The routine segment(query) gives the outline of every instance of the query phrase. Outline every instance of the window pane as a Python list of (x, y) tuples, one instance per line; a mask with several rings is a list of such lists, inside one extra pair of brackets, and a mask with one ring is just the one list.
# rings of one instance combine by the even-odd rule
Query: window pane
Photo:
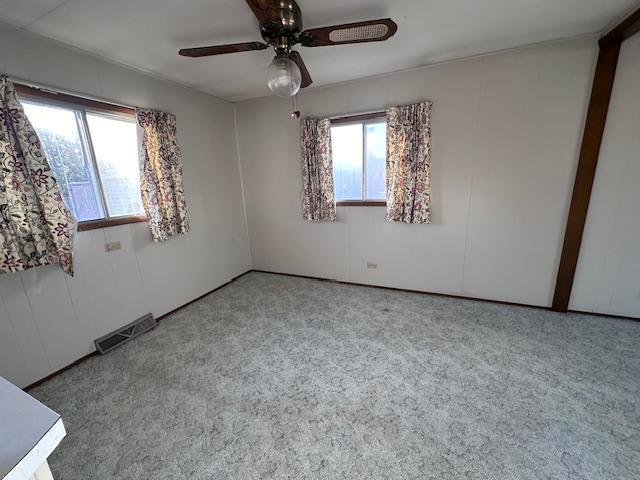
[(91, 113), (86, 113), (87, 121), (109, 215), (111, 217), (140, 214), (143, 210), (140, 193), (137, 134), (136, 123), (127, 118)]
[(78, 222), (105, 218), (97, 186), (95, 174), (83, 143), (80, 128), (80, 112), (71, 109), (50, 105), (22, 101), (25, 112), (35, 129), (41, 141), (50, 165), (56, 176), (62, 196)]
[(363, 197), (362, 185), (363, 139), (363, 126), (361, 122), (357, 124), (339, 125), (331, 127), (332, 147), (335, 196), (337, 201), (344, 200), (361, 200)]
[(366, 194), (365, 198), (368, 200), (386, 200), (386, 122), (380, 123), (370, 123), (366, 125)]

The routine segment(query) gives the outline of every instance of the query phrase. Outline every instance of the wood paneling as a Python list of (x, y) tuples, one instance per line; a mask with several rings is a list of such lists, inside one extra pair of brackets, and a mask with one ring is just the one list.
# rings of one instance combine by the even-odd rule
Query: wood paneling
[(640, 177), (640, 134), (640, 90), (637, 83), (640, 78), (640, 35), (636, 35), (622, 44), (618, 66), (594, 183), (568, 310), (579, 310), (640, 317), (640, 248), (640, 217), (637, 209), (640, 204), (640, 189), (637, 184)]
[(44, 345), (20, 277), (20, 273), (0, 275), (0, 296), (5, 308), (4, 313), (0, 320), (3, 329), (12, 329), (21, 352), (21, 356), (13, 358), (12, 362), (19, 370), (22, 384), (26, 384), (36, 379), (44, 376), (51, 371), (51, 366), (44, 349)]
[(592, 88), (590, 101), (585, 124), (578, 165), (576, 173), (571, 203), (565, 233), (562, 252), (557, 274), (556, 284), (552, 306), (554, 311), (567, 312), (572, 291), (589, 204), (604, 132), (622, 42), (640, 30), (640, 8), (601, 38), (599, 44), (600, 48)]
[[(426, 97), (434, 102), (432, 168), (433, 222), (429, 225), (410, 225), (386, 222), (383, 208), (338, 208), (337, 221), (330, 224), (305, 223), (300, 216), (299, 135), (297, 122), (291, 122), (283, 103), (269, 98), (237, 104), (238, 133), (254, 268), (388, 286), (550, 306), (568, 206), (596, 49), (594, 36), (523, 49), (317, 89), (307, 90), (300, 102), (306, 115), (325, 118), (335, 112), (373, 112), (385, 105), (409, 104)], [(366, 268), (369, 261), (379, 264), (377, 269)]]
[(127, 279), (120, 279), (120, 285), (116, 285), (114, 277), (116, 273), (110, 261), (110, 257), (117, 252), (107, 252), (105, 248), (105, 231), (98, 229), (76, 235), (74, 250), (76, 271), (73, 278), (65, 276), (70, 297), (81, 326), (82, 336), (82, 355), (93, 351), (93, 340), (120, 326), (131, 322), (134, 318), (123, 318), (121, 302), (118, 296), (118, 288), (124, 289), (133, 288), (138, 279), (134, 277)]
[(13, 360), (17, 358), (24, 360), (24, 356), (21, 349), (2, 298), (0, 298), (0, 365), (4, 365), (3, 374), (11, 383), (23, 383), (28, 377), (24, 371), (20, 368), (20, 364)]
[[(92, 357), (99, 353), (94, 349), (94, 345), (92, 342), (91, 352), (54, 372), (49, 374), (30, 384), (23, 389), (27, 391), (38, 386), (56, 376), (62, 373)], [(206, 296), (228, 285), (253, 270), (249, 270), (233, 278), (229, 281), (178, 307), (156, 318), (156, 321), (159, 322), (174, 313), (200, 300)], [(0, 304), (0, 313), (1, 311), (2, 304)], [(0, 323), (0, 332), (2, 327)], [(0, 351), (0, 360), (2, 356)], [(0, 346), (3, 344), (0, 341)]]
[(65, 274), (56, 264), (32, 269), (18, 273), (22, 278), (31, 311), (42, 340), (44, 349), (52, 369), (59, 369), (87, 353), (83, 347), (81, 330), (65, 280)]
[[(175, 112), (178, 119), (178, 139), (183, 152), (184, 186), (192, 229), (189, 234), (177, 236), (164, 243), (152, 242), (147, 224), (138, 223), (78, 233), (75, 237), (76, 275), (72, 278), (61, 273), (56, 266), (35, 268), (28, 272), (0, 275), (0, 295), (6, 308), (0, 312), (0, 331), (4, 331), (12, 326), (22, 354), (14, 349), (8, 362), (0, 361), (0, 374), (18, 369), (22, 387), (89, 353), (94, 338), (135, 319), (127, 317), (143, 310), (158, 316), (229, 280), (250, 267), (234, 132), (234, 106), (201, 93), (150, 77), (25, 33), (0, 26), (0, 60), (3, 70), (14, 76), (71, 92), (84, 92), (88, 97), (113, 99), (118, 105), (135, 105)], [(106, 240), (122, 242), (122, 250), (105, 252)]]
[(107, 260), (113, 273), (113, 280), (115, 295), (120, 305), (121, 320), (116, 324), (112, 325), (111, 329), (107, 328), (108, 322), (103, 324), (101, 333), (95, 337), (100, 336), (148, 313), (151, 303), (145, 296), (143, 281), (135, 252), (131, 231), (127, 226), (103, 229), (104, 237), (104, 243), (119, 241), (122, 249), (107, 253)]

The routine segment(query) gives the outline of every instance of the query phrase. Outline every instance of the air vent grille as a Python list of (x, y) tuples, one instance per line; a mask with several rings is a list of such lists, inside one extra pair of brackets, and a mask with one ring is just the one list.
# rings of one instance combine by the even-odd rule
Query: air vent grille
[(150, 313), (115, 331), (101, 337), (94, 341), (96, 349), (99, 353), (104, 354), (122, 344), (152, 329), (157, 325), (156, 321), (151, 313)]

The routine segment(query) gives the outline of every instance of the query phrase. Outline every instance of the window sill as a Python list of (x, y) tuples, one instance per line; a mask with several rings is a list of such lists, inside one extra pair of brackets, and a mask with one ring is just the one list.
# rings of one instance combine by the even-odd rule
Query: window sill
[(107, 219), (103, 219), (90, 221), (80, 222), (78, 224), (78, 232), (115, 226), (129, 224), (133, 223), (146, 222), (148, 218), (144, 215), (139, 215), (115, 218)]
[(367, 200), (347, 200), (341, 201), (336, 202), (336, 206), (349, 206), (378, 207), (382, 207), (386, 206), (386, 201), (382, 200), (381, 201)]

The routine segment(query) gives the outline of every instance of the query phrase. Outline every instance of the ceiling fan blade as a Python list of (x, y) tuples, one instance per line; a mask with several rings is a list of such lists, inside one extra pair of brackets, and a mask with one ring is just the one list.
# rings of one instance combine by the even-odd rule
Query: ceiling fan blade
[(389, 18), (359, 22), (311, 29), (303, 31), (300, 36), (300, 42), (303, 46), (312, 47), (382, 41), (386, 40), (395, 34), (397, 30), (397, 24)]
[(305, 88), (309, 86), (313, 81), (299, 52), (292, 50), (289, 55), (289, 58), (296, 63), (300, 70), (302, 78), (301, 84), (301, 88)]
[(246, 43), (229, 44), (225, 45), (200, 47), (183, 49), (179, 50), (179, 55), (187, 57), (201, 57), (248, 51), (263, 50), (270, 46), (261, 42), (244, 42)]
[(259, 23), (262, 24), (270, 20), (270, 16), (271, 2), (268, 0), (246, 0), (246, 2), (258, 20)]

